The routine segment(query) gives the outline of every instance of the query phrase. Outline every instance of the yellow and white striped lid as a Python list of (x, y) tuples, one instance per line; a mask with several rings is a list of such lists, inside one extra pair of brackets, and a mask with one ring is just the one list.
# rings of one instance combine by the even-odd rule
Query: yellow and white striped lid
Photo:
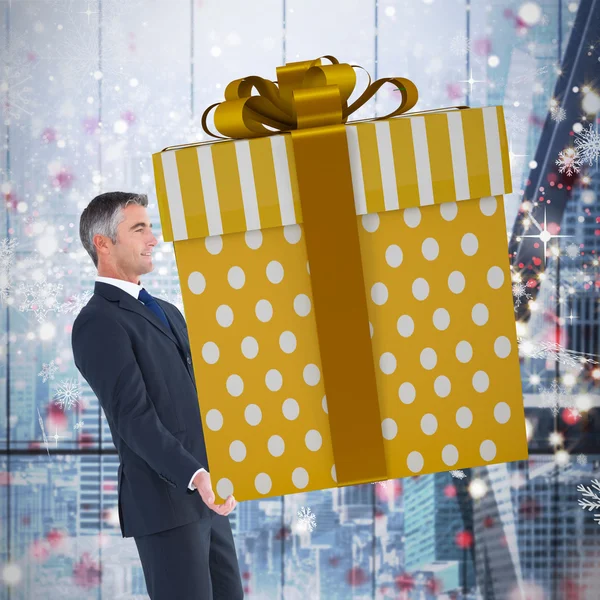
[[(346, 128), (356, 211), (358, 215), (506, 194), (512, 191), (508, 144), (502, 106), (494, 106), (404, 115), (385, 120), (346, 124)], [(153, 154), (156, 187), (164, 241), (176, 241), (294, 224), (303, 222), (294, 161), (293, 144), (288, 132), (267, 137), (219, 142), (206, 142), (165, 150)]]

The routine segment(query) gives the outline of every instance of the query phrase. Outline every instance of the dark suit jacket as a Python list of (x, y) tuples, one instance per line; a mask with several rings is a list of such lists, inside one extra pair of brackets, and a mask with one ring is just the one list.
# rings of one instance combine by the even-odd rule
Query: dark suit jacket
[(188, 488), (191, 477), (200, 467), (209, 470), (185, 319), (177, 307), (156, 297), (176, 335), (148, 308), (119, 287), (96, 281), (94, 294), (75, 320), (72, 331), (72, 346), (75, 365), (96, 395), (104, 411), (120, 461), (118, 476), (118, 496), (119, 518), (123, 537), (141, 536), (180, 526), (210, 515), (210, 510), (203, 501), (199, 493)]

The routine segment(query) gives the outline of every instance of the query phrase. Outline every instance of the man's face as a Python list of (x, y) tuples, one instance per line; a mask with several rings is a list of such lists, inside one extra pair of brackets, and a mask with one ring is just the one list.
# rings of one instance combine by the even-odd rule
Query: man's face
[(151, 230), (151, 226), (146, 207), (135, 204), (130, 204), (122, 210), (126, 218), (118, 225), (117, 234), (117, 244), (113, 245), (111, 241), (105, 237), (110, 253), (103, 253), (102, 255), (103, 271), (112, 272), (112, 276), (132, 281), (138, 283), (139, 276), (151, 272), (153, 268), (152, 256), (144, 255), (152, 252), (157, 241)]

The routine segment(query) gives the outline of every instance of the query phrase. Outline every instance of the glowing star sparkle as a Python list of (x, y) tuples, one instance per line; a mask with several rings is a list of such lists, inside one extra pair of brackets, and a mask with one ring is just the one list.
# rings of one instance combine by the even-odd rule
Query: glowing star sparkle
[(472, 74), (472, 69), (470, 69), (470, 75), (468, 80), (459, 80), (459, 82), (461, 82), (468, 83), (470, 87), (470, 92), (468, 93), (472, 93), (472, 88), (474, 83), (483, 82), (485, 82), (485, 80), (477, 80), (473, 79)]
[(544, 248), (543, 259), (545, 268), (545, 261), (547, 250), (547, 245), (553, 238), (570, 237), (573, 236), (567, 235), (551, 234), (547, 228), (547, 221), (546, 208), (544, 205), (544, 215), (543, 228), (530, 211), (527, 218), (535, 225), (539, 232), (538, 234), (523, 234), (519, 237), (526, 238), (536, 238), (543, 242)]

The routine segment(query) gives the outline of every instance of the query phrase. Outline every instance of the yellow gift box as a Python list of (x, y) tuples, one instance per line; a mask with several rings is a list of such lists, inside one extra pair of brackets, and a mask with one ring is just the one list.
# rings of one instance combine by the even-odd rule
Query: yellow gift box
[[(372, 83), (350, 107), (347, 102), (356, 82), (353, 67), (328, 56), (333, 65), (322, 65), (319, 59), (277, 67), (277, 83), (252, 76), (229, 83), (224, 102), (207, 108), (202, 121), (215, 106), (215, 125), (226, 140), (169, 147), (152, 155), (163, 238), (174, 243), (213, 487), (222, 502), (231, 493), (240, 501), (526, 459), (528, 454), (502, 194), (511, 192), (509, 154), (502, 107), (459, 107), (405, 114), (417, 102), (417, 88), (406, 78), (385, 78)], [(396, 85), (403, 99), (398, 110), (378, 119), (349, 122), (347, 117), (387, 82)]]

